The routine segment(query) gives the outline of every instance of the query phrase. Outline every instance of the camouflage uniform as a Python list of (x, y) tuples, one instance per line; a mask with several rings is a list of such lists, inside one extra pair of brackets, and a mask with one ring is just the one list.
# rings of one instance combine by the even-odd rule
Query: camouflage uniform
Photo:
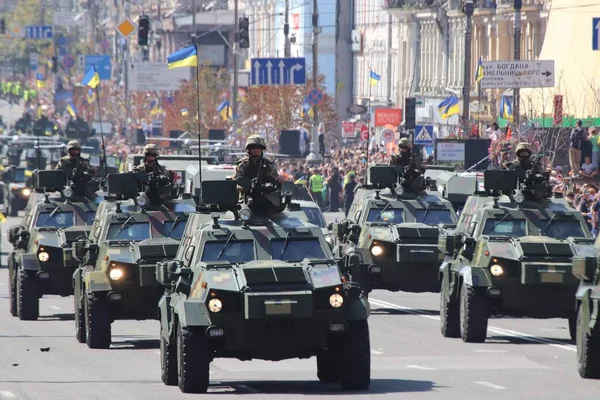
[(543, 171), (540, 164), (533, 162), (530, 157), (525, 157), (520, 155), (520, 152), (524, 150), (531, 152), (529, 143), (526, 142), (522, 142), (517, 145), (516, 150), (515, 148), (517, 157), (512, 163), (512, 169), (526, 171), (532, 170), (532, 173), (537, 174), (543, 173)]
[[(144, 172), (153, 173), (157, 175), (168, 177), (172, 182), (172, 178), (170, 173), (164, 166), (160, 165), (157, 160), (153, 165), (146, 165), (145, 159), (143, 162), (133, 168), (133, 172)], [(157, 145), (149, 144), (144, 147), (143, 152), (144, 157), (149, 154), (159, 156)]]
[[(236, 180), (243, 177), (253, 180), (252, 179), (257, 178), (258, 182), (263, 183), (279, 183), (279, 176), (274, 162), (262, 156), (258, 157), (253, 157), (249, 154), (234, 162), (236, 163), (236, 170), (232, 180)], [(260, 146), (264, 150), (266, 149), (266, 145), (264, 139), (256, 134), (248, 138), (246, 145), (247, 150), (252, 146)], [(260, 169), (260, 177), (258, 175)]]
[(399, 140), (398, 145), (399, 148), (405, 147), (408, 148), (408, 151), (404, 153), (400, 153), (392, 156), (389, 163), (390, 166), (409, 166), (412, 152), (411, 152), (409, 139), (403, 138)]
[[(56, 165), (55, 170), (63, 169), (64, 171), (77, 169), (82, 172), (87, 172), (91, 175), (93, 175), (94, 171), (91, 167), (88, 159), (84, 158), (80, 156), (72, 159), (70, 155), (66, 155), (68, 156), (61, 157)], [(73, 148), (77, 148), (81, 149), (81, 146), (79, 142), (75, 140), (71, 140), (67, 145), (67, 152)]]

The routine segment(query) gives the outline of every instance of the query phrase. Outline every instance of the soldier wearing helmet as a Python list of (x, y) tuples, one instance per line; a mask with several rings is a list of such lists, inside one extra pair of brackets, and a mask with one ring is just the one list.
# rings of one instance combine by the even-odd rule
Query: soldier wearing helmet
[(405, 138), (401, 138), (398, 143), (399, 153), (398, 155), (394, 155), (391, 157), (389, 165), (392, 166), (409, 166), (411, 162), (412, 152), (409, 139)]
[(55, 168), (57, 170), (59, 169), (67, 171), (68, 170), (70, 171), (77, 170), (81, 173), (86, 173), (90, 175), (94, 175), (94, 171), (90, 165), (88, 159), (81, 157), (81, 145), (79, 141), (75, 140), (68, 141), (66, 152), (67, 151), (68, 155), (61, 157), (57, 164)]
[(144, 162), (134, 167), (133, 171), (137, 172), (142, 171), (157, 173), (160, 175), (168, 176), (169, 174), (166, 168), (159, 164), (157, 158), (158, 160), (159, 153), (158, 148), (156, 144), (148, 144), (143, 148), (142, 153), (144, 156)]
[[(521, 142), (516, 146), (515, 153), (517, 158), (513, 161), (514, 168), (521, 168), (526, 171), (534, 169), (534, 164), (531, 159), (532, 152), (530, 144), (526, 142)], [(537, 164), (534, 173), (542, 173), (541, 167)]]
[(266, 142), (260, 135), (253, 135), (247, 138), (246, 147), (247, 155), (236, 161), (237, 165), (233, 180), (237, 180), (241, 178), (247, 178), (251, 180), (256, 179), (258, 183), (268, 183), (279, 184), (284, 180), (279, 175), (276, 169), (274, 162), (264, 157), (263, 153), (266, 148)]

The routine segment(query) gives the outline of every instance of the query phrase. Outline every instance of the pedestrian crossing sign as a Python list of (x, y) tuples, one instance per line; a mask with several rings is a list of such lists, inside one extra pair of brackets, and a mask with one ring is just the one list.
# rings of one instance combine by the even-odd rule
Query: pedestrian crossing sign
[(433, 125), (415, 125), (414, 142), (415, 145), (424, 145), (429, 146), (433, 145), (433, 137), (434, 139), (433, 131)]

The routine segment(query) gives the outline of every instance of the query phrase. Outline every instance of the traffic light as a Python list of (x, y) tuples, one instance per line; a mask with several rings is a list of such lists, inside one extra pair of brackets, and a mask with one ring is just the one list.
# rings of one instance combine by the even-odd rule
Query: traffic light
[(412, 97), (408, 97), (410, 98), (405, 98), (405, 105), (404, 109), (405, 121), (405, 129), (415, 129), (416, 121), (416, 98)]
[(5, 34), (6, 32), (6, 26), (5, 19), (0, 19), (0, 34)]
[(149, 35), (150, 27), (150, 20), (148, 16), (142, 15), (144, 16), (140, 16), (138, 26), (138, 45), (143, 46), (147, 46), (148, 44)]
[(239, 18), (238, 30), (239, 46), (241, 48), (249, 48), (250, 41), (249, 40), (249, 18), (245, 17), (241, 17), (243, 18)]

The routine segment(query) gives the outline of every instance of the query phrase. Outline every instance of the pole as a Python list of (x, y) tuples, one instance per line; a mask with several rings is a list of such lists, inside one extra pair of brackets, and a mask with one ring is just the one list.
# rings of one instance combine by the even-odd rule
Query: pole
[(471, 65), (472, 51), (471, 47), (472, 37), (472, 18), (474, 11), (473, 0), (467, 0), (463, 7), (463, 11), (466, 16), (465, 45), (465, 61), (464, 70), (463, 95), (463, 113), (462, 117), (463, 129), (463, 135), (467, 135), (469, 129), (470, 101), (471, 79)]
[(372, 87), (371, 82), (369, 82), (369, 93), (368, 106), (369, 112), (368, 110), (369, 119), (367, 122), (367, 137), (366, 158), (366, 166), (368, 170), (369, 156), (370, 134), (371, 128), (372, 112), (371, 103), (371, 99), (372, 93), (371, 95)]
[(386, 97), (388, 105), (390, 106), (393, 104), (391, 99), (392, 87), (392, 73), (391, 75), (392, 67), (392, 54), (391, 50), (392, 46), (392, 17), (391, 13), (388, 13), (387, 30), (387, 37), (386, 58), (387, 56), (386, 65), (387, 76), (386, 85)]
[[(201, 147), (201, 141), (200, 130), (201, 126), (200, 117), (200, 112), (201, 104), (199, 96), (200, 89), (199, 80), (199, 68), (198, 65), (195, 69), (196, 92), (197, 106), (197, 128), (198, 150), (198, 170), (199, 168), (198, 174), (200, 185), (200, 191), (198, 205), (201, 201), (201, 194), (202, 172), (202, 167), (201, 162), (202, 158)], [(196, 55), (197, 53), (197, 47), (195, 43), (194, 45), (196, 48)]]
[[(317, 0), (313, 0), (313, 12), (312, 16), (313, 38), (312, 50), (313, 64), (312, 69), (313, 77), (312, 85), (313, 89), (318, 89), (318, 74), (319, 70), (318, 65), (318, 41), (319, 29), (318, 25), (319, 21), (319, 17)], [(310, 149), (311, 151), (306, 160), (320, 161), (321, 157), (317, 150), (318, 142), (318, 126), (319, 122), (318, 115), (318, 104), (313, 105), (314, 111), (314, 119), (312, 129), (312, 137)]]
[(99, 86), (98, 84), (95, 88), (98, 108), (98, 117), (100, 125), (100, 130), (102, 147), (103, 155), (103, 161), (105, 174), (107, 174), (108, 168), (107, 170), (107, 165), (106, 152), (105, 143), (103, 133), (103, 126), (101, 114), (101, 107), (99, 95)]
[[(129, 67), (129, 59), (130, 53), (129, 48), (129, 44), (127, 41), (126, 44), (123, 56), (124, 65), (123, 69), (124, 91), (124, 101), (127, 101), (129, 97), (129, 85), (128, 81)], [(130, 17), (131, 7), (130, 0), (125, 0), (124, 7), (125, 15), (128, 19)], [(127, 126), (130, 121), (130, 112), (129, 107), (125, 106), (125, 125), (127, 131)]]
[(481, 84), (479, 83), (477, 84), (478, 90), (478, 116), (477, 120), (478, 136), (481, 137), (481, 118), (482, 108), (483, 110), (481, 103), (482, 91)]
[[(514, 0), (514, 9), (515, 13), (514, 20), (514, 60), (520, 60), (521, 58), (520, 50), (521, 36), (521, 16), (522, 0)], [(518, 87), (514, 89), (513, 111), (514, 123), (518, 126), (520, 119), (520, 91)]]
[(285, 13), (284, 32), (285, 38), (284, 53), (284, 57), (288, 58), (291, 57), (291, 44), (289, 38), (289, 0), (285, 0)]
[[(236, 28), (236, 34), (234, 35), (233, 52), (233, 81), (232, 104), (232, 115), (233, 119), (232, 128), (232, 133), (236, 134), (237, 130), (238, 110), (238, 88), (239, 84), (238, 79), (239, 70), (238, 65), (238, 53), (239, 33)], [(239, 23), (239, 0), (234, 0), (234, 23), (237, 24)]]

